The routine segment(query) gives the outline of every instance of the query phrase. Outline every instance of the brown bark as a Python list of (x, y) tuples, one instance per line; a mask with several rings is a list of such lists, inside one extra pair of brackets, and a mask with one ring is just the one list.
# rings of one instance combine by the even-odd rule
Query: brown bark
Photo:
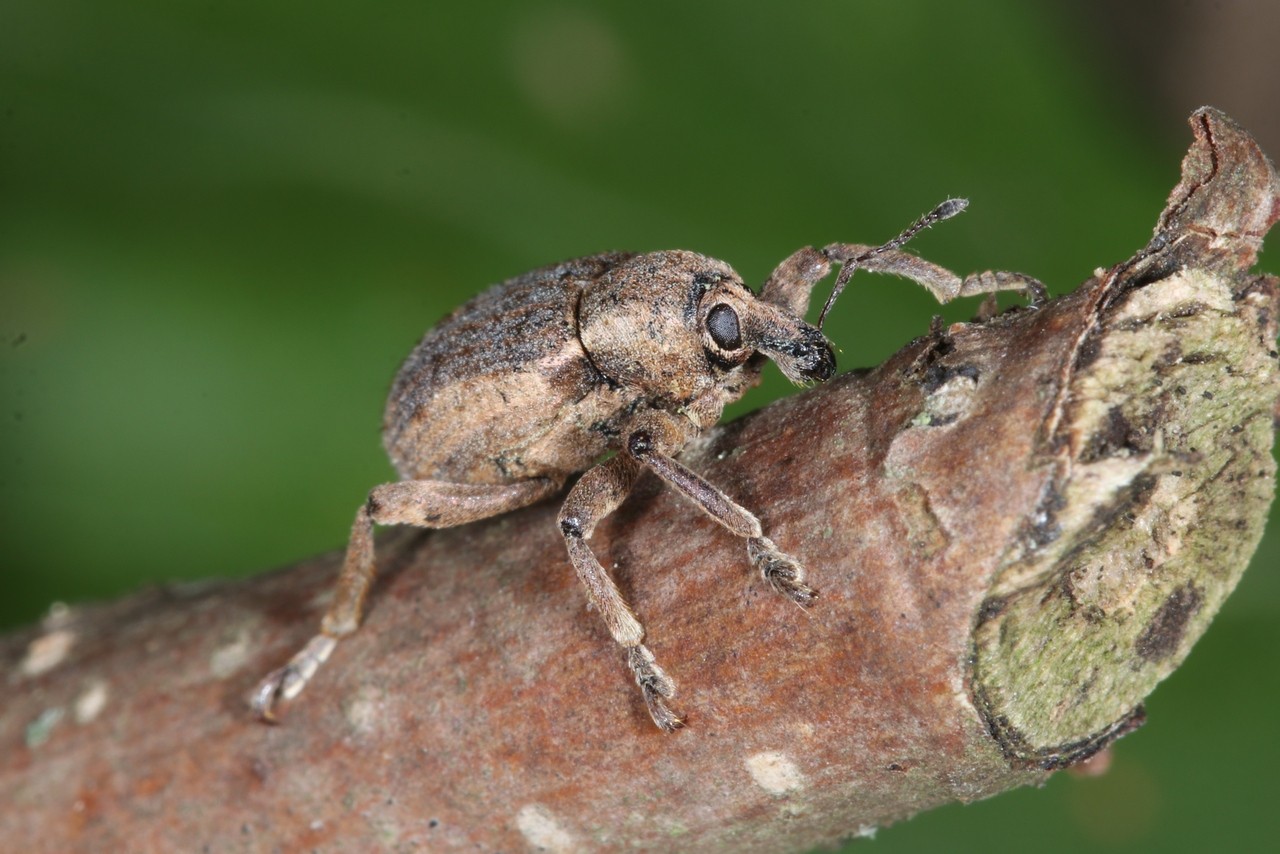
[(1275, 486), (1270, 448), (1280, 388), (1275, 352), (1278, 280), (1249, 275), (1263, 236), (1280, 215), (1280, 179), (1250, 137), (1219, 113), (1204, 109), (1191, 118), (1197, 138), (1149, 247), (1045, 307), (933, 330), (872, 371), (853, 373), (720, 428), (683, 458), (761, 516), (778, 544), (804, 559), (823, 598), (804, 612), (749, 575), (741, 545), (648, 478), (593, 539), (648, 627), (648, 644), (678, 683), (688, 729), (666, 736), (653, 727), (616, 648), (585, 604), (555, 526), (555, 502), (456, 530), (391, 533), (379, 542), (380, 580), (366, 621), (273, 728), (250, 718), (244, 694), (313, 633), (339, 560), (330, 555), (252, 580), (144, 593), (115, 603), (75, 608), (0, 640), (10, 682), (0, 721), (0, 837), (16, 848), (119, 850), (552, 850), (659, 849), (765, 851), (797, 850), (868, 830), (940, 804), (985, 797), (1081, 761), (1142, 720), (1141, 699), (1181, 661), (1237, 581), (1256, 545)]

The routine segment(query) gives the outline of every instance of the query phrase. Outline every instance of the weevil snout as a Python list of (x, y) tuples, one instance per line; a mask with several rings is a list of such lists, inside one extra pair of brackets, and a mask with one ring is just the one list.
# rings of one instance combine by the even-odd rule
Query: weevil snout
[(764, 341), (760, 347), (780, 368), (787, 379), (798, 385), (809, 383), (825, 383), (836, 374), (836, 352), (832, 350), (830, 342), (812, 326), (806, 324), (799, 329), (800, 334), (782, 341)]
[(826, 381), (835, 374), (836, 362), (833, 347), (820, 330), (779, 306), (758, 300), (751, 305), (751, 311), (745, 319), (745, 342), (758, 352), (773, 360), (782, 372), (793, 384), (804, 385)]
[(836, 361), (834, 351), (829, 341), (814, 327), (801, 323), (796, 330), (797, 334), (784, 338), (766, 338), (761, 343), (759, 349), (774, 360), (784, 375), (792, 382), (799, 385), (825, 382), (833, 376), (836, 370)]

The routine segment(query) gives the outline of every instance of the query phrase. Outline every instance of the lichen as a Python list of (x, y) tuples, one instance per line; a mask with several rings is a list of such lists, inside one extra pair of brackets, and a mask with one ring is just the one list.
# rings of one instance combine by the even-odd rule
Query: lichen
[(991, 600), (999, 603), (975, 630), (975, 690), (1007, 753), (1050, 767), (1086, 754), (1090, 739), (1123, 723), (1157, 683), (1178, 666), (1238, 581), (1259, 540), (1275, 486), (1271, 406), (1278, 382), (1275, 359), (1256, 331), (1256, 313), (1234, 299), (1226, 283), (1203, 272), (1188, 270), (1126, 295), (1097, 332), (1097, 354), (1071, 377), (1066, 433), (1069, 454), (1062, 464), (1055, 518), (1061, 534), (1043, 550), (1018, 552), (994, 581)]

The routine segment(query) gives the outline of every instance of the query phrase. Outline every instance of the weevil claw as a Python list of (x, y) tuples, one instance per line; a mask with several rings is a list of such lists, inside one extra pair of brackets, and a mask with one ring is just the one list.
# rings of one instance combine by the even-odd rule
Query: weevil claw
[(803, 566), (794, 558), (780, 551), (774, 543), (766, 537), (748, 539), (748, 553), (752, 562), (774, 589), (802, 607), (812, 606), (818, 598), (818, 592), (804, 583), (805, 573)]
[(269, 674), (255, 687), (250, 699), (250, 705), (256, 717), (264, 723), (275, 724), (280, 722), (275, 713), (275, 706), (281, 695), (281, 686), (285, 677), (285, 671), (289, 668), (281, 668)]
[(315, 636), (283, 667), (270, 673), (257, 685), (251, 696), (250, 705), (258, 719), (266, 723), (277, 723), (278, 719), (275, 713), (275, 706), (282, 700), (291, 700), (299, 694), (313, 675), (329, 656), (337, 645), (337, 638), (322, 633)]
[(669, 708), (664, 701), (675, 696), (675, 682), (657, 665), (652, 653), (642, 644), (627, 648), (628, 663), (642, 692), (648, 710), (655, 724), (664, 732), (672, 732), (684, 726), (684, 720)]

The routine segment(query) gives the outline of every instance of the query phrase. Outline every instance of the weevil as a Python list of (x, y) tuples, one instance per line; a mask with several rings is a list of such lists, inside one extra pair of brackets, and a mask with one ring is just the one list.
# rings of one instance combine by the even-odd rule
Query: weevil
[[(357, 630), (374, 574), (374, 524), (445, 528), (494, 516), (552, 497), (576, 473), (583, 472), (563, 501), (557, 520), (571, 563), (612, 637), (621, 646), (654, 724), (668, 732), (684, 725), (668, 704), (677, 688), (644, 643), (644, 628), (587, 542), (596, 526), (623, 502), (643, 470), (649, 470), (746, 544), (748, 559), (776, 591), (802, 607), (817, 601), (802, 563), (767, 538), (758, 518), (676, 459), (684, 445), (717, 422), (726, 406), (757, 384), (767, 359), (795, 384), (823, 383), (836, 373), (834, 350), (820, 330), (828, 311), (856, 268), (895, 274), (917, 281), (943, 302), (962, 295), (1026, 289), (1034, 302), (1043, 298), (1043, 285), (1021, 274), (986, 272), (963, 277), (900, 250), (920, 230), (963, 211), (967, 201), (951, 198), (880, 247), (839, 243), (796, 251), (774, 270), (757, 295), (727, 263), (687, 251), (600, 254), (545, 267), (496, 285), (460, 307), (425, 335), (393, 381), (383, 421), (384, 444), (401, 480), (376, 486), (357, 512), (335, 593), (317, 634), (285, 666), (262, 679), (250, 701), (259, 718), (273, 722), (279, 702), (295, 698), (342, 639)], [(835, 266), (841, 269), (816, 327), (804, 321), (813, 289)]]

